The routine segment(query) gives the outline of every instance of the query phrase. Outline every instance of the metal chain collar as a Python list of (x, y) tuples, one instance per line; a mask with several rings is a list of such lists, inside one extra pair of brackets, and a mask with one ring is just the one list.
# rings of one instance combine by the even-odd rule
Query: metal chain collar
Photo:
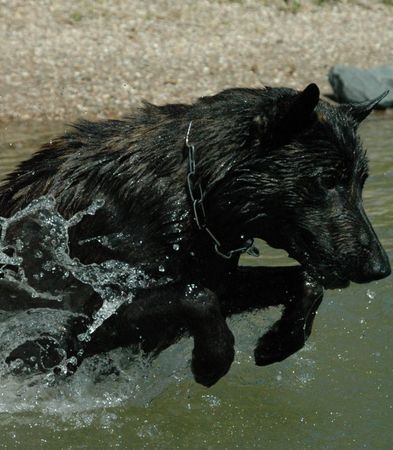
[(225, 259), (230, 259), (234, 254), (246, 252), (252, 256), (259, 256), (259, 251), (254, 245), (253, 239), (248, 239), (242, 247), (225, 252), (221, 243), (207, 226), (207, 223), (205, 211), (203, 203), (204, 198), (204, 194), (200, 183), (196, 184), (195, 182), (196, 172), (196, 152), (194, 144), (189, 144), (189, 137), (192, 124), (192, 121), (190, 121), (186, 135), (185, 144), (188, 150), (188, 164), (187, 183), (188, 191), (192, 205), (195, 222), (199, 230), (203, 230), (207, 232), (214, 244), (214, 249), (217, 254)]

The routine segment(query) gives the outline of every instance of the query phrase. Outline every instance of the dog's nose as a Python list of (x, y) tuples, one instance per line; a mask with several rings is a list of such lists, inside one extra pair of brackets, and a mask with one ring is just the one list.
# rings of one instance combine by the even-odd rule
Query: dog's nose
[(359, 227), (359, 232), (358, 237), (362, 247), (358, 254), (358, 258), (352, 269), (353, 272), (357, 273), (352, 281), (360, 283), (365, 283), (382, 279), (388, 277), (391, 273), (391, 268), (388, 256), (366, 216), (363, 210), (364, 225)]
[(367, 261), (363, 266), (360, 276), (361, 279), (357, 282), (365, 283), (367, 282), (379, 280), (388, 277), (391, 273), (391, 268), (389, 260), (385, 252), (384, 252), (376, 257), (370, 257)]
[(370, 270), (366, 271), (367, 275), (368, 276), (370, 281), (377, 280), (385, 278), (391, 274), (391, 269), (390, 264), (388, 260), (384, 261), (372, 261), (369, 265), (369, 269)]

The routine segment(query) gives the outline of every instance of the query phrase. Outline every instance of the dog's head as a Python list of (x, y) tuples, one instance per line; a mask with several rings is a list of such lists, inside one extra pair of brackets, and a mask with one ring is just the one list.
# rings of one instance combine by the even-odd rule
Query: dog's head
[(362, 190), (368, 175), (367, 158), (357, 133), (358, 126), (386, 94), (363, 104), (333, 106), (319, 99), (319, 88), (314, 83), (297, 94), (285, 91), (279, 100), (272, 118), (262, 114), (254, 119), (260, 154), (253, 171), (253, 181), (256, 192), (249, 197), (249, 211), (255, 210), (249, 223), (253, 229), (254, 237), (260, 237), (273, 247), (284, 249), (327, 288), (345, 287), (351, 281), (362, 283), (384, 278), (390, 274), (389, 260), (378, 239), (363, 208), (362, 201)]

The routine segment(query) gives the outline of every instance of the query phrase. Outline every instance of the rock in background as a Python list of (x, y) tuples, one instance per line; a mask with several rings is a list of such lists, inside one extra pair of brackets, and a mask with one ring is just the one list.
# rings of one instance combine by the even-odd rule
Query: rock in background
[(385, 91), (390, 90), (389, 94), (378, 104), (379, 109), (393, 108), (393, 65), (385, 65), (367, 69), (362, 69), (346, 65), (335, 65), (330, 69), (328, 78), (333, 90), (335, 98), (338, 102), (349, 103), (356, 103), (361, 102), (375, 98)]

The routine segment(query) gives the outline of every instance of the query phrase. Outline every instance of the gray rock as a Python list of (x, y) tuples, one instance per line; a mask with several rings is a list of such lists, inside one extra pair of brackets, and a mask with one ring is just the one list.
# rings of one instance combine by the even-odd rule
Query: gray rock
[(328, 76), (329, 81), (332, 87), (337, 101), (345, 103), (357, 103), (373, 99), (381, 94), (385, 91), (390, 90), (389, 94), (380, 102), (377, 108), (382, 109), (393, 107), (393, 65), (388, 65), (380, 66), (369, 69), (360, 69), (352, 66), (342, 65), (335, 65), (330, 70)]

